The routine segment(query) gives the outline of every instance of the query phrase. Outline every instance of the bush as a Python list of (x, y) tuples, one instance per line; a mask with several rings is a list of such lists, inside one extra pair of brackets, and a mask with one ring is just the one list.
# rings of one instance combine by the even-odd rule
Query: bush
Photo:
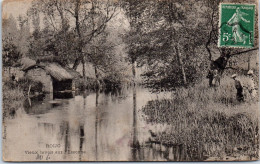
[(25, 77), (26, 78), (22, 78), (18, 81), (11, 81), (13, 80), (5, 81), (3, 84), (3, 113), (4, 117), (2, 118), (13, 116), (15, 115), (16, 111), (17, 110), (23, 106), (23, 102), (25, 98), (27, 98), (29, 86), (31, 86), (30, 93), (38, 92), (42, 92), (43, 85), (39, 82), (36, 82), (32, 80)]
[(23, 89), (22, 91), (19, 87), (15, 87), (14, 84), (10, 83), (4, 83), (3, 88), (3, 119), (5, 119), (7, 117), (11, 117), (15, 115), (16, 110), (17, 110), (23, 106), (23, 101), (25, 97), (24, 98)]

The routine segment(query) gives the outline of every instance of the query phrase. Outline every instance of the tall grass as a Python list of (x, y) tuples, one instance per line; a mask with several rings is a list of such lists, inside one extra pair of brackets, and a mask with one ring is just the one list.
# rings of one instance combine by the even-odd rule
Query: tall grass
[(169, 128), (163, 132), (158, 132), (154, 140), (157, 142), (167, 145), (183, 145), (185, 150), (185, 158), (181, 160), (202, 160), (210, 157), (214, 157), (219, 160), (223, 160), (227, 157), (245, 156), (245, 160), (259, 157), (258, 156), (258, 105), (256, 101), (248, 101), (241, 103), (236, 100), (236, 91), (234, 87), (234, 81), (227, 77), (222, 80), (222, 86), (215, 88), (209, 88), (206, 81), (192, 87), (176, 89), (171, 99), (149, 101), (145, 107), (142, 110), (147, 117), (146, 118), (147, 122), (169, 124)]

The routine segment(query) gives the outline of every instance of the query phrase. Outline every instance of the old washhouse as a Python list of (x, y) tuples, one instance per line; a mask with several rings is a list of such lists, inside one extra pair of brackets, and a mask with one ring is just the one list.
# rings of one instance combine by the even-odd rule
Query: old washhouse
[(62, 91), (72, 91), (76, 89), (75, 84), (75, 80), (79, 79), (80, 78), (80, 74), (74, 70), (70, 68), (63, 67), (59, 64), (54, 62), (43, 62), (37, 63), (33, 60), (28, 58), (26, 58), (21, 61), (22, 65), (22, 69), (25, 73), (25, 76), (30, 79), (34, 81), (42, 83), (43, 86), (42, 91), (46, 93), (50, 93)]

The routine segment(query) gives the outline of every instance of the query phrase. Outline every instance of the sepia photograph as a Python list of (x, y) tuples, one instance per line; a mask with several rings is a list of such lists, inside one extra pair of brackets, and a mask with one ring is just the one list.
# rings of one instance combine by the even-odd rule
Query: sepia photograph
[(86, 0), (3, 0), (2, 5), (2, 154), (3, 161), (17, 162), (80, 161), (243, 161), (259, 161), (259, 59), (258, 0)]

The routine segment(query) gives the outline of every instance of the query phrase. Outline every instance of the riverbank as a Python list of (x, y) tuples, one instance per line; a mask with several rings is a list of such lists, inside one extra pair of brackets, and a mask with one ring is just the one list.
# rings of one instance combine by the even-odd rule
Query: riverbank
[[(26, 78), (22, 78), (17, 81), (9, 79), (3, 81), (2, 89), (3, 91), (3, 119), (13, 117), (18, 109), (23, 108), (24, 102), (28, 97), (38, 97), (36, 96), (47, 94), (42, 91), (43, 86), (40, 82), (36, 82), (30, 79), (25, 77)], [(85, 83), (83, 79), (81, 79), (76, 81), (76, 90), (79, 91), (83, 91), (85, 86), (85, 89), (89, 92), (93, 92), (97, 90), (102, 91), (109, 91), (121, 88), (122, 83), (118, 82), (113, 82), (101, 80), (100, 81), (93, 78), (88, 78)]]
[(257, 100), (252, 100), (246, 99), (246, 101), (241, 103), (236, 100), (236, 91), (233, 85), (234, 83), (229, 77), (223, 78), (221, 86), (216, 88), (209, 88), (206, 80), (192, 87), (184, 88), (180, 88), (175, 91), (171, 99), (157, 100), (150, 101), (142, 109), (145, 115), (145, 118), (148, 123), (152, 123), (169, 124), (168, 128), (162, 132), (150, 132), (154, 135), (151, 137), (150, 142), (162, 144), (168, 146), (175, 145), (181, 145), (183, 153), (184, 154), (181, 160), (189, 161), (206, 160), (231, 160), (243, 155), (243, 160), (250, 160), (258, 158), (258, 152), (259, 148), (258, 143), (258, 105)]

